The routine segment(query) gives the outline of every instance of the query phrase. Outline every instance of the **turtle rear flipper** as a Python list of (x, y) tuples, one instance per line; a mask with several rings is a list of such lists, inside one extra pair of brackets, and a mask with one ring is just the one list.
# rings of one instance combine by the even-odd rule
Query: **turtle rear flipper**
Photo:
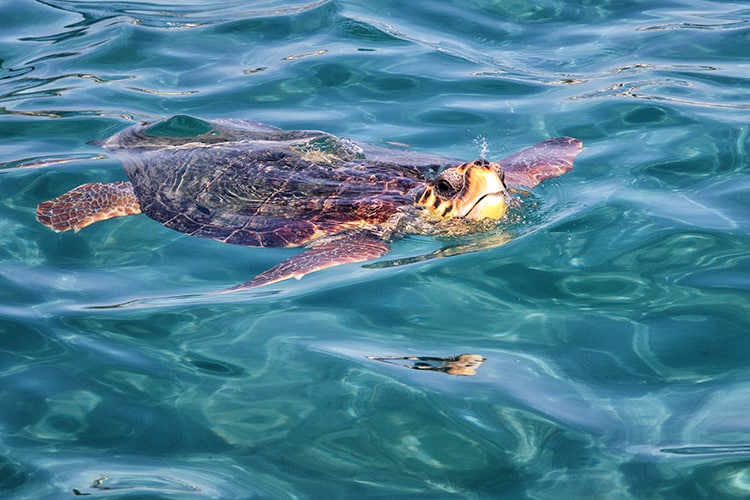
[(301, 279), (306, 274), (339, 265), (367, 261), (387, 254), (391, 250), (386, 242), (373, 235), (357, 233), (353, 235), (346, 234), (339, 237), (328, 239), (324, 242), (316, 244), (302, 253), (295, 256), (260, 274), (246, 283), (225, 290), (222, 292), (231, 292), (263, 286), (291, 278)]
[(111, 218), (141, 213), (140, 206), (133, 190), (133, 185), (129, 182), (118, 181), (111, 183), (94, 183), (84, 184), (67, 192), (56, 198), (39, 204), (36, 211), (37, 220), (44, 225), (49, 227), (58, 232), (72, 229), (76, 231), (95, 222)]

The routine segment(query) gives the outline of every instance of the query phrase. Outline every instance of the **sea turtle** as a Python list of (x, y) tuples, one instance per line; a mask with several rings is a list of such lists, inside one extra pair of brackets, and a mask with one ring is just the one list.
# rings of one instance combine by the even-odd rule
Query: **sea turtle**
[(438, 235), (466, 233), (484, 229), (505, 215), (510, 197), (506, 185), (532, 187), (545, 179), (570, 171), (574, 158), (582, 149), (581, 141), (567, 137), (546, 140), (495, 163), (481, 158), (465, 164), (440, 157), (359, 143), (318, 131), (287, 131), (254, 121), (223, 119), (211, 121), (180, 115), (162, 121), (134, 125), (97, 144), (117, 154), (130, 181), (84, 184), (56, 198), (37, 205), (37, 221), (57, 231), (78, 230), (94, 222), (119, 216), (143, 213), (169, 228), (195, 236), (252, 247), (303, 247), (307, 249), (230, 291), (265, 285), (337, 265), (371, 260), (388, 253), (390, 239), (409, 233)]

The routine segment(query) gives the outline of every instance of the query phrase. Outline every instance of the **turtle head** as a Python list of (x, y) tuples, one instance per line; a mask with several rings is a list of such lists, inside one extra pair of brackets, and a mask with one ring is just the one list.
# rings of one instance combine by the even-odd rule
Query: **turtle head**
[(440, 218), (463, 218), (472, 220), (491, 219), (501, 219), (507, 210), (508, 194), (503, 179), (503, 171), (497, 163), (491, 163), (483, 159), (479, 159), (472, 162), (445, 169), (430, 182), (418, 200), (417, 204)]

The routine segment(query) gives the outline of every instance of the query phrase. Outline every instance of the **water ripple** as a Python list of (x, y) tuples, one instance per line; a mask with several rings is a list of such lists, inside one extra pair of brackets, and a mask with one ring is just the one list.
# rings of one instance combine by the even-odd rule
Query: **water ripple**
[(313, 10), (330, 3), (330, 0), (306, 1), (302, 0), (281, 2), (277, 0), (267, 0), (256, 3), (255, 8), (249, 9), (247, 3), (242, 1), (218, 2), (182, 2), (178, 5), (137, 2), (110, 2), (105, 5), (77, 0), (46, 0), (41, 2), (55, 8), (83, 15), (84, 20), (68, 26), (73, 29), (63, 34), (28, 38), (40, 41), (58, 41), (65, 38), (82, 35), (85, 31), (85, 27), (94, 23), (124, 16), (131, 23), (153, 28), (170, 29), (191, 29), (216, 24), (232, 20), (274, 17), (286, 17)]
[(687, 22), (669, 23), (644, 27), (638, 28), (639, 31), (665, 30), (682, 29), (711, 30), (729, 30), (746, 28), (746, 24), (749, 22), (746, 18), (742, 20), (711, 23), (699, 23)]
[(698, 445), (661, 448), (659, 451), (666, 454), (685, 455), (702, 455), (706, 456), (717, 455), (750, 455), (750, 444), (734, 444), (732, 445)]
[[(161, 1), (27, 0), (1, 8), (0, 119), (0, 376), (0, 487), (7, 497), (58, 498), (78, 493), (104, 496), (301, 497), (663, 497), (748, 496), (748, 424), (750, 325), (750, 210), (747, 44), (749, 10), (740, 2), (677, 0), (671, 3), (460, 1)], [(180, 113), (206, 117), (252, 118), (287, 128), (316, 128), (359, 139), (455, 156), (494, 158), (546, 137), (568, 135), (582, 138), (587, 146), (573, 172), (539, 187), (521, 218), (493, 236), (497, 247), (474, 245), (438, 250), (449, 242), (407, 237), (394, 243), (390, 258), (367, 268), (352, 265), (261, 292), (218, 296), (205, 293), (244, 280), (294, 252), (233, 247), (177, 235), (143, 216), (102, 222), (75, 234), (55, 234), (35, 222), (35, 204), (83, 182), (123, 179), (121, 166), (87, 141), (107, 136), (131, 122)], [(370, 361), (368, 354), (431, 358), (463, 352), (478, 352), (487, 359), (473, 377), (451, 377)]]

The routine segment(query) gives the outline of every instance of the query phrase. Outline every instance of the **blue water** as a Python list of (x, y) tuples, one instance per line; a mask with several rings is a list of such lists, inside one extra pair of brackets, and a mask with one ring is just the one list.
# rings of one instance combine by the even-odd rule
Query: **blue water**
[[(750, 165), (750, 9), (746, 2), (517, 0), (124, 2), (14, 0), (0, 3), (0, 489), (4, 498), (72, 498), (77, 493), (120, 498), (738, 498), (750, 496)], [(137, 122), (175, 114), (213, 118), (248, 118), (291, 129), (317, 129), (375, 144), (404, 143), (413, 150), (463, 158), (499, 158), (549, 137), (568, 135), (584, 140), (574, 171), (540, 186), (520, 216), (525, 229), (505, 246), (441, 259), (410, 259), (442, 248), (446, 242), (418, 235), (395, 242), (389, 260), (405, 258), (406, 266), (350, 264), (272, 286), (264, 292), (212, 296), (213, 291), (240, 283), (295, 254), (296, 250), (233, 247), (176, 233), (141, 215), (102, 222), (75, 233), (54, 233), (34, 220), (35, 205), (82, 183), (125, 179), (118, 161), (90, 142)], [(488, 358), (472, 377), (405, 369), (367, 356), (452, 356), (471, 352)]]

